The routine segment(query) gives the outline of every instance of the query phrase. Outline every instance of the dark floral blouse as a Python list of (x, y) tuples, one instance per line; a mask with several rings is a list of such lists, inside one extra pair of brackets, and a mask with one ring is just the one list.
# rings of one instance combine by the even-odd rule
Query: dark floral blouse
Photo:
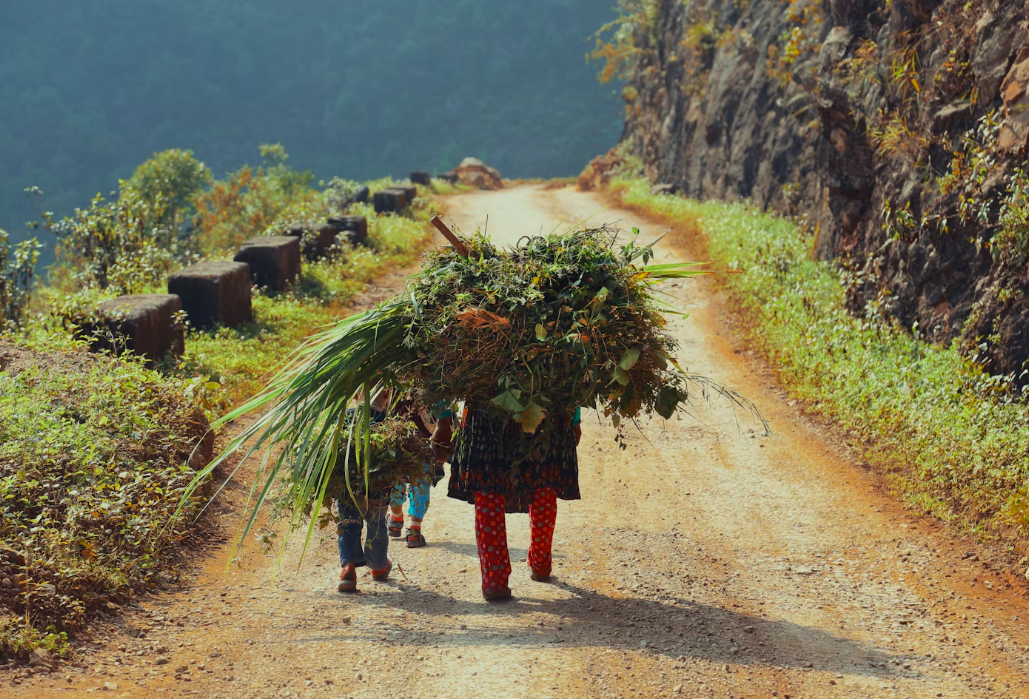
[(561, 500), (580, 500), (576, 443), (572, 415), (548, 416), (534, 434), (526, 434), (510, 416), (479, 409), (466, 409), (456, 436), (448, 496), (473, 503), (477, 492), (503, 494), (507, 499), (506, 509), (507, 513), (526, 512), (536, 490), (551, 486)]

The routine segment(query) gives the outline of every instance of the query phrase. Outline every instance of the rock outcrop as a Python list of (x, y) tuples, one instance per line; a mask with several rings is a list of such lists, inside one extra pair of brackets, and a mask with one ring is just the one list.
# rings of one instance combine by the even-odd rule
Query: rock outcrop
[(457, 181), (463, 184), (487, 190), (494, 190), (504, 188), (500, 172), (476, 158), (469, 157), (463, 160), (459, 166), (452, 171)]
[(794, 214), (803, 211), (816, 233), (815, 256), (838, 260), (853, 272), (847, 299), (856, 313), (876, 299), (907, 328), (915, 324), (932, 339), (943, 343), (960, 336), (969, 349), (984, 342), (990, 370), (1020, 374), (1029, 351), (1029, 278), (1024, 261), (1029, 233), (998, 234), (1007, 226), (999, 219), (1016, 186), (1029, 143), (1029, 58), (1025, 0), (782, 0), (659, 0), (654, 22), (637, 24), (634, 37), (636, 73), (623, 93), (628, 101), (626, 135), (652, 181), (675, 185), (684, 194), (698, 198), (747, 199), (760, 206)]

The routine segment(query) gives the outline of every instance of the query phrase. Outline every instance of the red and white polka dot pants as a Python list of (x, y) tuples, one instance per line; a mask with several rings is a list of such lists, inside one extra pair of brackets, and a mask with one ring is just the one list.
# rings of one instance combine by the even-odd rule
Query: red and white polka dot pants
[[(482, 586), (484, 590), (507, 589), (511, 568), (507, 543), (505, 510), (506, 496), (489, 493), (477, 493), (475, 501), (476, 516), (475, 529), (482, 576)], [(557, 500), (555, 492), (551, 487), (535, 491), (530, 508), (531, 540), (527, 560), (533, 570), (542, 575), (549, 575), (552, 567), (551, 550), (557, 510)]]

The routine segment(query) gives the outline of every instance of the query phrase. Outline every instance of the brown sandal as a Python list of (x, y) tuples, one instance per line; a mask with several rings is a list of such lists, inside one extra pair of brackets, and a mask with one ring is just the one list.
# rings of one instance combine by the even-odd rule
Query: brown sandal
[(357, 582), (356, 569), (352, 566), (343, 569), (340, 575), (340, 581), (337, 588), (338, 592), (343, 593), (350, 593), (357, 592)]
[(498, 602), (503, 601), (507, 601), (512, 599), (512, 593), (509, 587), (502, 587), (504, 588), (482, 589), (483, 598), (487, 601), (494, 601)]

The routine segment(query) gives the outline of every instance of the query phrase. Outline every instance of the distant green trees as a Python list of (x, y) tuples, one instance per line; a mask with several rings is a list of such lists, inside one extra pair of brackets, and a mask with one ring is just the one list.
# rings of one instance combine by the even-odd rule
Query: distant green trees
[(39, 245), (35, 238), (23, 241), (12, 248), (8, 242), (9, 238), (7, 232), (0, 228), (0, 331), (4, 330), (5, 326), (19, 321), (28, 302), (35, 275), (35, 267), (38, 261)]
[[(611, 0), (523, 0), (517, 3), (485, 3), (480, 0), (311, 0), (291, 5), (272, 0), (172, 1), (96, 0), (86, 3), (38, 0), (28, 3), (4, 3), (0, 35), (0, 224), (20, 240), (25, 221), (36, 216), (23, 188), (37, 184), (43, 192), (42, 205), (61, 217), (132, 176), (134, 166), (156, 152), (176, 148), (192, 150), (219, 177), (252, 160), (254, 144), (280, 141), (291, 154), (291, 165), (325, 179), (334, 175), (363, 180), (424, 170), (450, 169), (468, 154), (483, 158), (507, 176), (569, 176), (617, 140), (623, 117), (616, 87), (596, 83), (597, 66), (585, 63), (594, 30), (615, 17)], [(54, 240), (41, 232), (41, 240), (52, 249)]]

